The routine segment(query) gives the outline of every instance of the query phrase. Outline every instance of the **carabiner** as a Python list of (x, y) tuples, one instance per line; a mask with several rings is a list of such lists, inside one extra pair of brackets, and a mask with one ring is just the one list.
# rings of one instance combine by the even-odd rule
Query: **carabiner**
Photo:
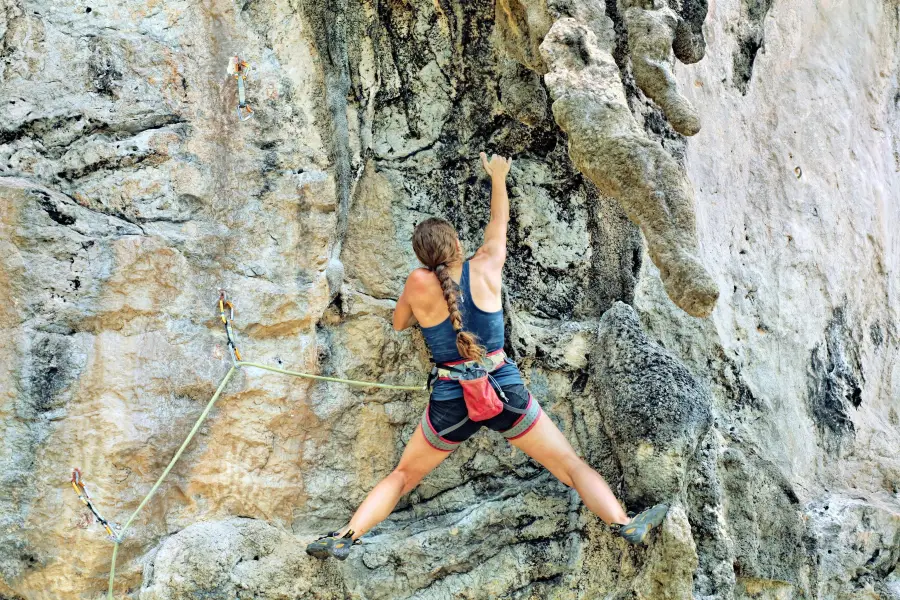
[[(232, 323), (234, 316), (234, 305), (227, 298), (225, 290), (220, 288), (219, 291), (219, 298), (218, 302), (220, 317), (226, 333), (227, 343), (232, 361), (235, 367), (239, 366), (238, 363), (242, 361), (241, 355), (234, 342), (233, 335)], [(226, 307), (229, 311), (229, 315), (226, 318)]]
[(91, 512), (97, 520), (104, 528), (112, 541), (119, 541), (118, 537), (111, 526), (108, 521), (103, 518), (95, 508), (92, 503), (82, 479), (82, 474), (79, 468), (73, 468), (71, 482), (74, 489), (79, 498), (83, 503)]

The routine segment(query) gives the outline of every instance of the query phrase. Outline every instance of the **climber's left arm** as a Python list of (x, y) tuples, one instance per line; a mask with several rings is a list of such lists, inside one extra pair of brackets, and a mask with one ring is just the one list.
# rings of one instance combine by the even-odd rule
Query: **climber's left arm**
[(408, 298), (409, 279), (397, 301), (393, 315), (393, 328), (397, 331), (402, 331), (417, 324), (417, 320), (413, 314), (412, 308)]
[(481, 151), (480, 156), (484, 169), (491, 177), (491, 197), (490, 220), (484, 232), (484, 243), (475, 255), (484, 262), (495, 275), (497, 287), (499, 287), (499, 277), (506, 259), (507, 247), (507, 233), (510, 214), (509, 202), (506, 181), (512, 162), (512, 158), (505, 158), (494, 154), (489, 162), (485, 153)]

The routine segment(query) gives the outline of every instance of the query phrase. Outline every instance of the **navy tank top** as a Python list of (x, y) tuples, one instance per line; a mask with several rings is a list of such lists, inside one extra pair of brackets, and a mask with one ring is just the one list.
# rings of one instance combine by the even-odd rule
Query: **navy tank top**
[[(474, 334), (479, 342), (489, 353), (503, 348), (505, 340), (503, 310), (488, 313), (477, 307), (471, 297), (469, 279), (469, 261), (463, 263), (462, 273), (458, 287), (458, 306), (462, 317), (463, 329)], [(456, 333), (449, 317), (442, 322), (432, 327), (420, 327), (433, 359), (437, 364), (463, 360), (456, 347)], [(434, 384), (431, 399), (435, 401), (463, 398), (462, 386), (456, 381), (436, 380)], [(515, 364), (507, 363), (491, 374), (500, 386), (515, 384), (525, 384)]]

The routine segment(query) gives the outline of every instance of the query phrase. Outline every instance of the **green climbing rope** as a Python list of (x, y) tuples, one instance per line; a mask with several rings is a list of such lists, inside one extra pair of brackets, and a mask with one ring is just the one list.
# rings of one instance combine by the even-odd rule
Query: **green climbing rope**
[(314, 380), (341, 383), (348, 385), (360, 387), (370, 387), (402, 391), (424, 391), (427, 389), (424, 385), (414, 386), (396, 385), (339, 378), (315, 375), (311, 374), (287, 370), (253, 362), (238, 361), (237, 366), (242, 367), (253, 367), (263, 369), (269, 371), (291, 376)]
[(186, 438), (162, 474), (119, 532), (114, 547), (111, 562), (107, 599), (113, 600), (113, 589), (117, 554), (119, 546), (123, 539), (126, 531), (137, 516), (153, 496), (176, 463), (206, 418), (227, 384), (234, 374), (236, 367), (232, 366), (221, 381), (214, 395), (208, 403)]
[(235, 344), (232, 327), (234, 306), (227, 298), (224, 290), (220, 290), (218, 303), (219, 315), (224, 327), (232, 362), (232, 366), (221, 381), (212, 397), (180, 447), (150, 491), (114, 538), (115, 543), (112, 555), (107, 598), (113, 600), (113, 591), (117, 553), (125, 533), (137, 516), (157, 491), (197, 432), (237, 369), (245, 367), (257, 368), (285, 375), (313, 380), (340, 383), (353, 386), (404, 391), (427, 391), (427, 385), (414, 386), (396, 385), (323, 376), (283, 369), (258, 363), (242, 361), (240, 352)]
[(314, 380), (341, 383), (352, 386), (377, 388), (404, 391), (426, 391), (426, 386), (408, 386), (387, 384), (322, 376), (288, 370), (257, 363), (240, 361), (234, 364), (225, 375), (215, 392), (186, 438), (162, 474), (119, 532), (115, 542), (111, 562), (107, 600), (114, 600), (113, 591), (116, 561), (119, 545), (123, 541), (125, 533), (137, 516), (157, 491), (197, 432), (233, 375), (237, 368), (252, 367), (290, 376)]

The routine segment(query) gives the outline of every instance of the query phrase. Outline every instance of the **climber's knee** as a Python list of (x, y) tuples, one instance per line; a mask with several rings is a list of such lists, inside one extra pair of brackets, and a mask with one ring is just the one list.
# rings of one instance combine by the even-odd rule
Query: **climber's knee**
[(574, 480), (577, 472), (587, 466), (585, 462), (573, 452), (561, 457), (559, 473), (554, 473), (561, 482), (570, 487), (574, 486)]
[(424, 473), (420, 473), (415, 469), (401, 465), (394, 469), (390, 476), (396, 478), (402, 490), (402, 494), (406, 494), (416, 487), (420, 483), (424, 476)]

